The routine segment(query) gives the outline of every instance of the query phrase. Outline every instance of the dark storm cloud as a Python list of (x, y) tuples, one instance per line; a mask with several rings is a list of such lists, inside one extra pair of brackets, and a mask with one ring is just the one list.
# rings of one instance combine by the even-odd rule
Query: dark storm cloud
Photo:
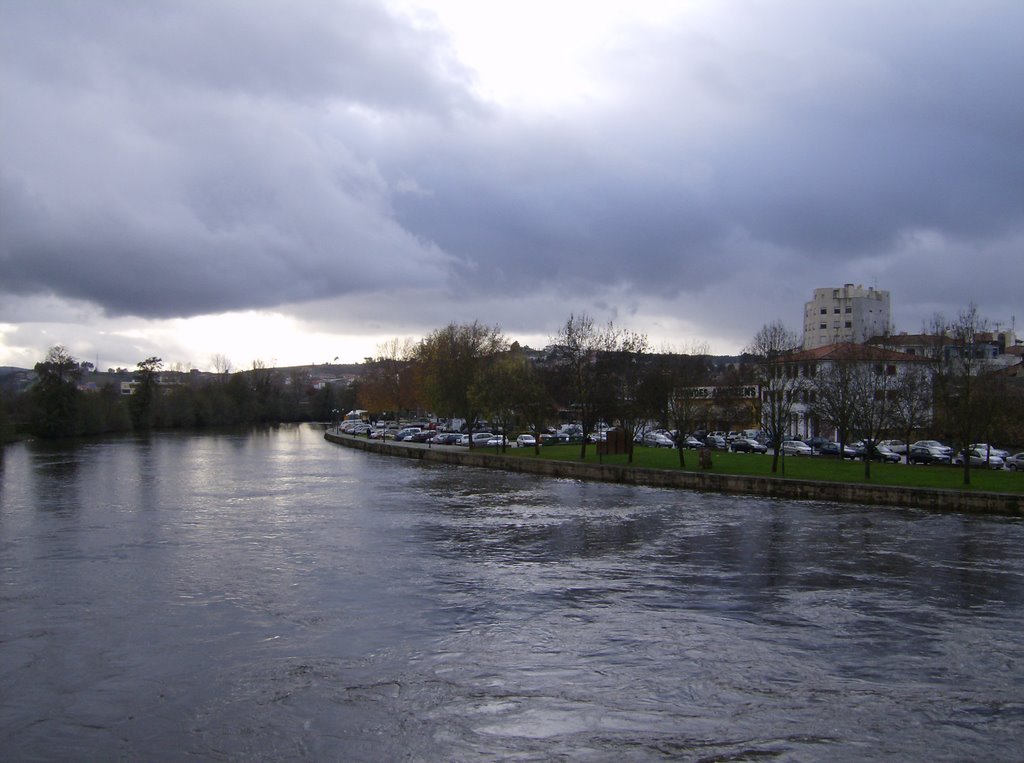
[(419, 240), (392, 220), (387, 182), (377, 173), (373, 157), (352, 152), (380, 113), (444, 121), (475, 106), (465, 87), (465, 73), (450, 61), (436, 37), (404, 27), (371, 3), (300, 3), (296, 4), (4, 3), (3, 92), (20, 108), (5, 111), (3, 159), (0, 168), (0, 289), (13, 293), (50, 293), (97, 302), (109, 313), (170, 317), (280, 304), (375, 287), (384, 282), (444, 283), (449, 259), (430, 242)]
[[(595, 305), (632, 290), (629, 304), (608, 304), (621, 315), (642, 312), (644, 299), (680, 300), (679, 311), (715, 315), (716, 326), (750, 336), (762, 322), (780, 317), (795, 325), (814, 287), (862, 280), (893, 291), (894, 302), (931, 308), (930, 295), (987, 301), (982, 308), (1001, 314), (1014, 310), (1024, 269), (1015, 249), (1024, 236), (1024, 98), (1024, 5), (1014, 2), (844, 3), (715, 3), (658, 29), (622, 28), (589, 66), (600, 95), (558, 113), (512, 112), (474, 97), (472, 77), (454, 61), (444, 37), (363, 2), (243, 3), (2, 3), (4, 97), (19, 107), (5, 110), (0, 185), (0, 291), (51, 294), (87, 300), (116, 315), (183, 316), (395, 291), (429, 293), (469, 321), (489, 297), (587, 295)], [(397, 326), (424, 312), (412, 302), (391, 307)], [(540, 311), (521, 328), (548, 332), (553, 322)]]
[[(460, 174), (449, 177), (435, 167), (424, 168), (435, 196), (405, 200), (402, 219), (454, 252), (501, 250), (502, 257), (485, 262), (502, 275), (513, 253), (520, 280), (533, 275), (521, 262), (557, 268), (560, 275), (591, 273), (653, 289), (702, 288), (712, 279), (736, 230), (767, 245), (787, 248), (808, 258), (840, 262), (892, 252), (908, 230), (935, 229), (957, 238), (998, 239), (1022, 227), (1024, 100), (1016, 96), (1024, 70), (1024, 13), (1008, 4), (946, 4), (940, 8), (867, 6), (870, 24), (835, 4), (787, 4), (801, 24), (792, 31), (793, 17), (758, 17), (756, 32), (713, 40), (692, 30), (670, 29), (625, 42), (610, 59), (608, 76), (623, 95), (617, 111), (593, 114), (581, 134), (529, 136), (532, 161), (511, 149), (502, 164), (485, 144), (472, 162), (444, 162)], [(444, 208), (470, 212), (453, 225)], [(464, 166), (485, 168), (477, 175)]]

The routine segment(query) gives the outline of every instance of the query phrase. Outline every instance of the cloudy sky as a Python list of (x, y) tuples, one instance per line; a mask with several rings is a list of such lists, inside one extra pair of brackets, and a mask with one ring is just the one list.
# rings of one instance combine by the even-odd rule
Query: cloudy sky
[(704, 0), (700, 1), (370, 0), (0, 0), (0, 365), (33, 366), (54, 343), (105, 368), (159, 355), (168, 364), (210, 369), (216, 353), (245, 369), (256, 359), (281, 365), (360, 360), (392, 336), (419, 338), (451, 321), (496, 324), (511, 338), (542, 347), (573, 312), (647, 333), (657, 348), (706, 342), (717, 353), (737, 352), (764, 323), (778, 319), (797, 330), (814, 288), (856, 283), (891, 290), (895, 328), (916, 332), (936, 310), (952, 315), (973, 300), (991, 321), (1024, 320), (1024, 6), (1020, 0)]

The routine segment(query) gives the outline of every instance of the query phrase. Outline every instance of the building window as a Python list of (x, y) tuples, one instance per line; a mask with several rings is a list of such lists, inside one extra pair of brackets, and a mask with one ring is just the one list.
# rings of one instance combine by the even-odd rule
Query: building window
[(852, 322), (850, 321), (845, 321), (845, 328), (850, 329), (848, 328), (852, 328)]
[(835, 313), (833, 314), (838, 314), (840, 313), (840, 309), (839, 307), (835, 307), (833, 312)]
[(827, 314), (827, 308), (823, 307), (824, 308), (820, 308), (820, 314), (824, 315)]
[(845, 308), (845, 313), (849, 314), (852, 313), (852, 307), (849, 307), (849, 306)]
[(821, 323), (819, 326), (820, 330), (826, 330), (827, 328), (827, 324), (825, 323)]

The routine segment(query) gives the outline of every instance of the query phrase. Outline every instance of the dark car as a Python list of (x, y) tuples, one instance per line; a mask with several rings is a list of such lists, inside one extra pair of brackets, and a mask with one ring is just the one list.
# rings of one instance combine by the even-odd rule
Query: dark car
[(857, 457), (857, 453), (854, 448), (847, 446), (842, 446), (837, 442), (824, 442), (818, 449), (819, 454), (823, 456), (839, 457), (840, 455), (845, 459), (853, 459)]
[(806, 440), (806, 443), (811, 446), (813, 450), (819, 451), (826, 444), (830, 442), (827, 438), (818, 436), (819, 437), (812, 437)]
[(949, 454), (941, 447), (926, 445), (915, 444), (910, 447), (908, 457), (908, 463), (936, 464), (949, 464), (951, 459)]
[(716, 450), (726, 450), (727, 446), (726, 439), (719, 435), (708, 435), (704, 441), (704, 447)]
[[(881, 443), (871, 448), (871, 459), (876, 461), (894, 463), (900, 463), (902, 459), (901, 455), (895, 452), (887, 446)], [(863, 459), (863, 451), (859, 457)]]
[(452, 445), (457, 444), (461, 437), (460, 433), (448, 432), (444, 432), (440, 433), (436, 433), (432, 441), (434, 444), (445, 445)]
[(754, 440), (746, 438), (740, 438), (734, 440), (731, 445), (732, 452), (743, 452), (763, 454), (767, 452), (767, 447)]

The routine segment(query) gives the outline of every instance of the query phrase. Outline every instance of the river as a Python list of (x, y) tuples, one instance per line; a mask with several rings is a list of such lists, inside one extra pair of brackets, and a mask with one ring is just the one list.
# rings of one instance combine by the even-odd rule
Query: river
[(321, 428), (305, 425), (227, 434), (162, 434), (61, 445), (22, 443), (4, 448), (0, 477), (0, 759), (21, 760), (340, 760), (353, 761), (554, 760), (1018, 761), (1024, 749), (1024, 522), (1012, 520), (728, 496), (571, 481), (421, 463), (350, 450), (323, 441)]

